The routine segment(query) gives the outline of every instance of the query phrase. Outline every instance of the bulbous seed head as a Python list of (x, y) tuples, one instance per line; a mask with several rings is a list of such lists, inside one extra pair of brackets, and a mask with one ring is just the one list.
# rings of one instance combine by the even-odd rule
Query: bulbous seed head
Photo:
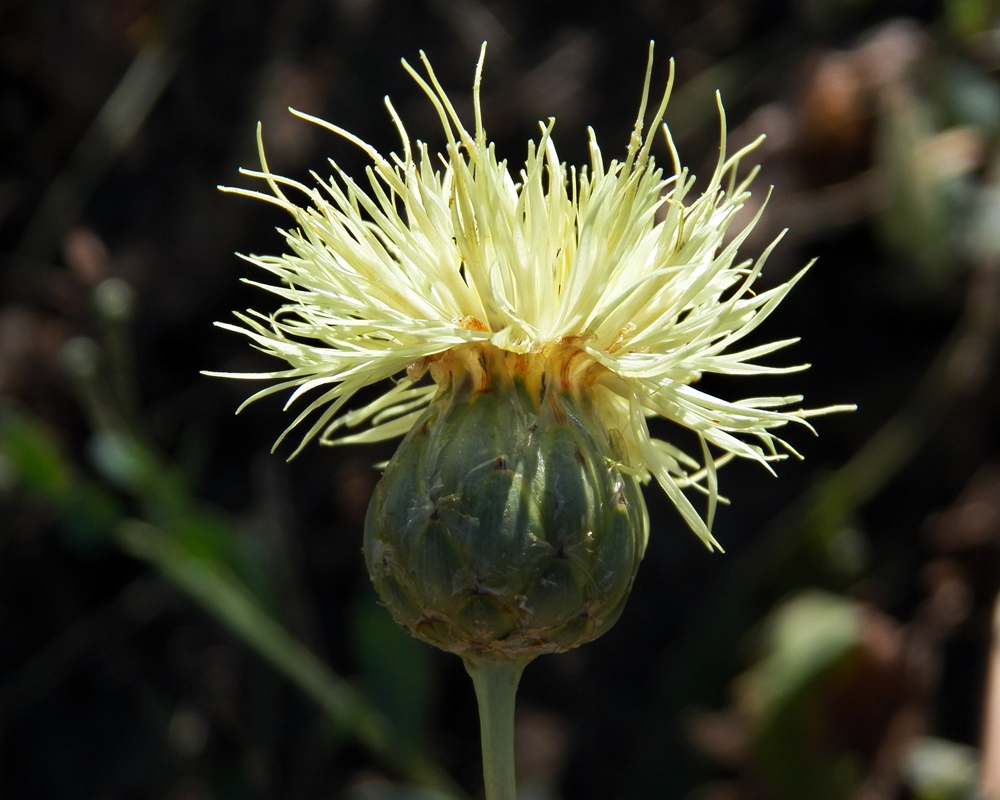
[(465, 657), (519, 657), (569, 649), (597, 637), (611, 626), (620, 614), (641, 560), (647, 535), (645, 507), (636, 478), (629, 471), (618, 439), (606, 429), (594, 406), (590, 383), (597, 367), (570, 341), (538, 354), (515, 354), (483, 342), (458, 347), (415, 367), (416, 374), (428, 369), (440, 390), (403, 441), (375, 490), (366, 519), (364, 552), (370, 576), (394, 619), (417, 637)]

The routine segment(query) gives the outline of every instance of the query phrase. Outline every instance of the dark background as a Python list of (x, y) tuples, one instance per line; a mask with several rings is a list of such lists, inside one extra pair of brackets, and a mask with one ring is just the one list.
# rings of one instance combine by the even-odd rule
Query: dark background
[[(1000, 579), (1000, 389), (994, 352), (1000, 308), (999, 32), (989, 0), (624, 0), (618, 3), (511, 0), (6, 0), (0, 10), (0, 798), (425, 798), (413, 759), (436, 762), (472, 797), (481, 791), (475, 699), (459, 660), (406, 638), (376, 603), (359, 553), (366, 502), (393, 444), (332, 450), (313, 445), (288, 464), (289, 444), (268, 452), (289, 419), (276, 395), (233, 415), (252, 385), (200, 376), (199, 370), (264, 371), (279, 367), (212, 324), (240, 308), (268, 309), (272, 298), (238, 280), (258, 276), (234, 252), (280, 253), (285, 219), (273, 206), (217, 192), (217, 184), (251, 186), (236, 169), (256, 166), (255, 123), (261, 119), (271, 170), (306, 180), (331, 157), (357, 177), (367, 162), (352, 146), (287, 114), (287, 105), (328, 118), (386, 152), (399, 145), (381, 99), (388, 93), (414, 136), (441, 147), (437, 117), (398, 61), (426, 51), (462, 114), (471, 108), (470, 87), (480, 41), (489, 40), (483, 88), (487, 132), (514, 166), (541, 119), (552, 115), (561, 158), (584, 164), (587, 124), (594, 127), (606, 159), (622, 155), (635, 117), (650, 38), (658, 43), (654, 86), (662, 86), (673, 55), (679, 81), (668, 115), (684, 163), (704, 177), (718, 154), (717, 88), (724, 94), (733, 149), (766, 132), (754, 202), (775, 186), (767, 214), (741, 252), (754, 256), (785, 226), (791, 229), (758, 284), (773, 287), (816, 256), (819, 260), (753, 340), (803, 339), (769, 363), (813, 363), (806, 374), (703, 381), (724, 398), (805, 393), (807, 407), (857, 402), (858, 412), (815, 420), (819, 439), (797, 430), (789, 436), (807, 459), (779, 464), (777, 480), (752, 463), (726, 466), (715, 533), (727, 554), (706, 553), (655, 485), (647, 491), (653, 536), (626, 612), (614, 630), (586, 648), (538, 660), (525, 673), (519, 700), (519, 772), (533, 798), (708, 798), (971, 798), (983, 727), (992, 606)], [(387, 748), (359, 744), (357, 724), (323, 703), (338, 691), (325, 667), (301, 657), (289, 635), (312, 650), (394, 726)], [(653, 433), (683, 442), (665, 423)]]

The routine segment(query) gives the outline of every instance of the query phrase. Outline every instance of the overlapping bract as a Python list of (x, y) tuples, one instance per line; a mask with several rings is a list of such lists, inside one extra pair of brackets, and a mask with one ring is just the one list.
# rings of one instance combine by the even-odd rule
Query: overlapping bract
[[(723, 401), (692, 387), (703, 373), (748, 374), (788, 372), (806, 368), (761, 366), (753, 361), (796, 341), (786, 340), (736, 351), (734, 347), (766, 318), (801, 276), (756, 295), (751, 290), (775, 241), (756, 261), (737, 261), (737, 251), (757, 219), (729, 239), (726, 232), (746, 200), (755, 171), (738, 180), (739, 162), (757, 143), (726, 157), (724, 114), (718, 164), (703, 195), (689, 199), (694, 179), (681, 165), (665, 124), (662, 128), (673, 162), (673, 174), (665, 175), (649, 153), (669, 98), (670, 85), (644, 134), (652, 62), (652, 47), (639, 114), (624, 160), (606, 163), (590, 130), (590, 165), (579, 171), (560, 162), (551, 136), (554, 120), (542, 125), (539, 143), (529, 142), (527, 160), (516, 181), (485, 136), (479, 98), (481, 55), (473, 87), (474, 131), (466, 130), (423, 54), (426, 79), (403, 62), (438, 111), (447, 142), (445, 153), (436, 157), (422, 142), (412, 142), (387, 97), (385, 102), (402, 138), (403, 154), (384, 156), (353, 135), (321, 119), (298, 114), (361, 147), (372, 160), (364, 182), (357, 182), (331, 162), (335, 176), (308, 186), (270, 173), (261, 147), (262, 171), (245, 173), (266, 181), (272, 194), (230, 189), (280, 205), (294, 218), (296, 227), (283, 232), (291, 252), (281, 256), (251, 256), (246, 259), (278, 277), (278, 284), (258, 284), (285, 301), (278, 312), (237, 314), (244, 326), (222, 325), (248, 335), (261, 350), (289, 362), (288, 370), (231, 376), (278, 380), (246, 401), (292, 388), (288, 406), (309, 392), (312, 398), (283, 435), (313, 417), (298, 449), (317, 436), (326, 444), (370, 442), (400, 436), (412, 426), (438, 389), (404, 377), (372, 404), (343, 414), (346, 402), (362, 387), (403, 374), (413, 365), (462, 344), (482, 340), (513, 352), (534, 353), (570, 341), (603, 368), (593, 386), (607, 429), (621, 432), (628, 469), (642, 478), (655, 477), (691, 527), (710, 548), (719, 546), (709, 531), (718, 499), (716, 468), (737, 455), (766, 464), (795, 451), (772, 431), (792, 421), (838, 409), (780, 410), (800, 403), (800, 396)], [(658, 415), (693, 430), (702, 445), (696, 458), (649, 434), (646, 418)], [(707, 513), (702, 517), (682, 491), (690, 487), (707, 495)], [(288, 197), (292, 190), (306, 196), (302, 206)]]

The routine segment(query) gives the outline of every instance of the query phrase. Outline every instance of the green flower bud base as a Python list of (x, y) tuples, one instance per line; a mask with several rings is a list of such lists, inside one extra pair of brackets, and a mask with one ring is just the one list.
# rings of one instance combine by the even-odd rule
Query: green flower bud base
[(541, 354), (514, 354), (485, 343), (459, 346), (410, 370), (414, 379), (428, 369), (441, 390), (404, 439), (375, 490), (366, 518), (364, 550), (369, 573), (381, 598), (397, 622), (418, 638), (463, 656), (479, 701), (486, 800), (516, 800), (513, 755), (514, 697), (524, 666), (539, 654), (567, 650), (599, 636), (615, 622), (622, 611), (643, 554), (647, 532), (646, 513), (638, 483), (628, 470), (620, 436), (608, 432), (597, 410), (592, 389), (601, 369), (570, 343)]
[(471, 345), (449, 351), (429, 366), (442, 389), (402, 443), (377, 486), (367, 514), (364, 547), (368, 570), (381, 597), (398, 623), (419, 638), (467, 658), (518, 659), (572, 648), (604, 633), (620, 615), (638, 567), (645, 544), (645, 510), (637, 480), (623, 471), (624, 456), (598, 416), (585, 379), (574, 380), (572, 365), (580, 351), (566, 348), (547, 357), (518, 355), (487, 345)]

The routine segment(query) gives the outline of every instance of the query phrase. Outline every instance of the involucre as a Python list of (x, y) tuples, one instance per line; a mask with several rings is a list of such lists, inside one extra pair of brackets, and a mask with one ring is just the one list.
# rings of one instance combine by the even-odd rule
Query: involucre
[(630, 591), (646, 543), (645, 509), (636, 479), (624, 471), (623, 452), (596, 414), (586, 382), (567, 380), (573, 349), (544, 358), (518, 356), (487, 345), (471, 345), (430, 364), (441, 389), (390, 461), (371, 501), (366, 522), (364, 549), (369, 572), (379, 593), (398, 623), (415, 635), (439, 647), (469, 657), (519, 657), (566, 650), (599, 636), (618, 618)]

